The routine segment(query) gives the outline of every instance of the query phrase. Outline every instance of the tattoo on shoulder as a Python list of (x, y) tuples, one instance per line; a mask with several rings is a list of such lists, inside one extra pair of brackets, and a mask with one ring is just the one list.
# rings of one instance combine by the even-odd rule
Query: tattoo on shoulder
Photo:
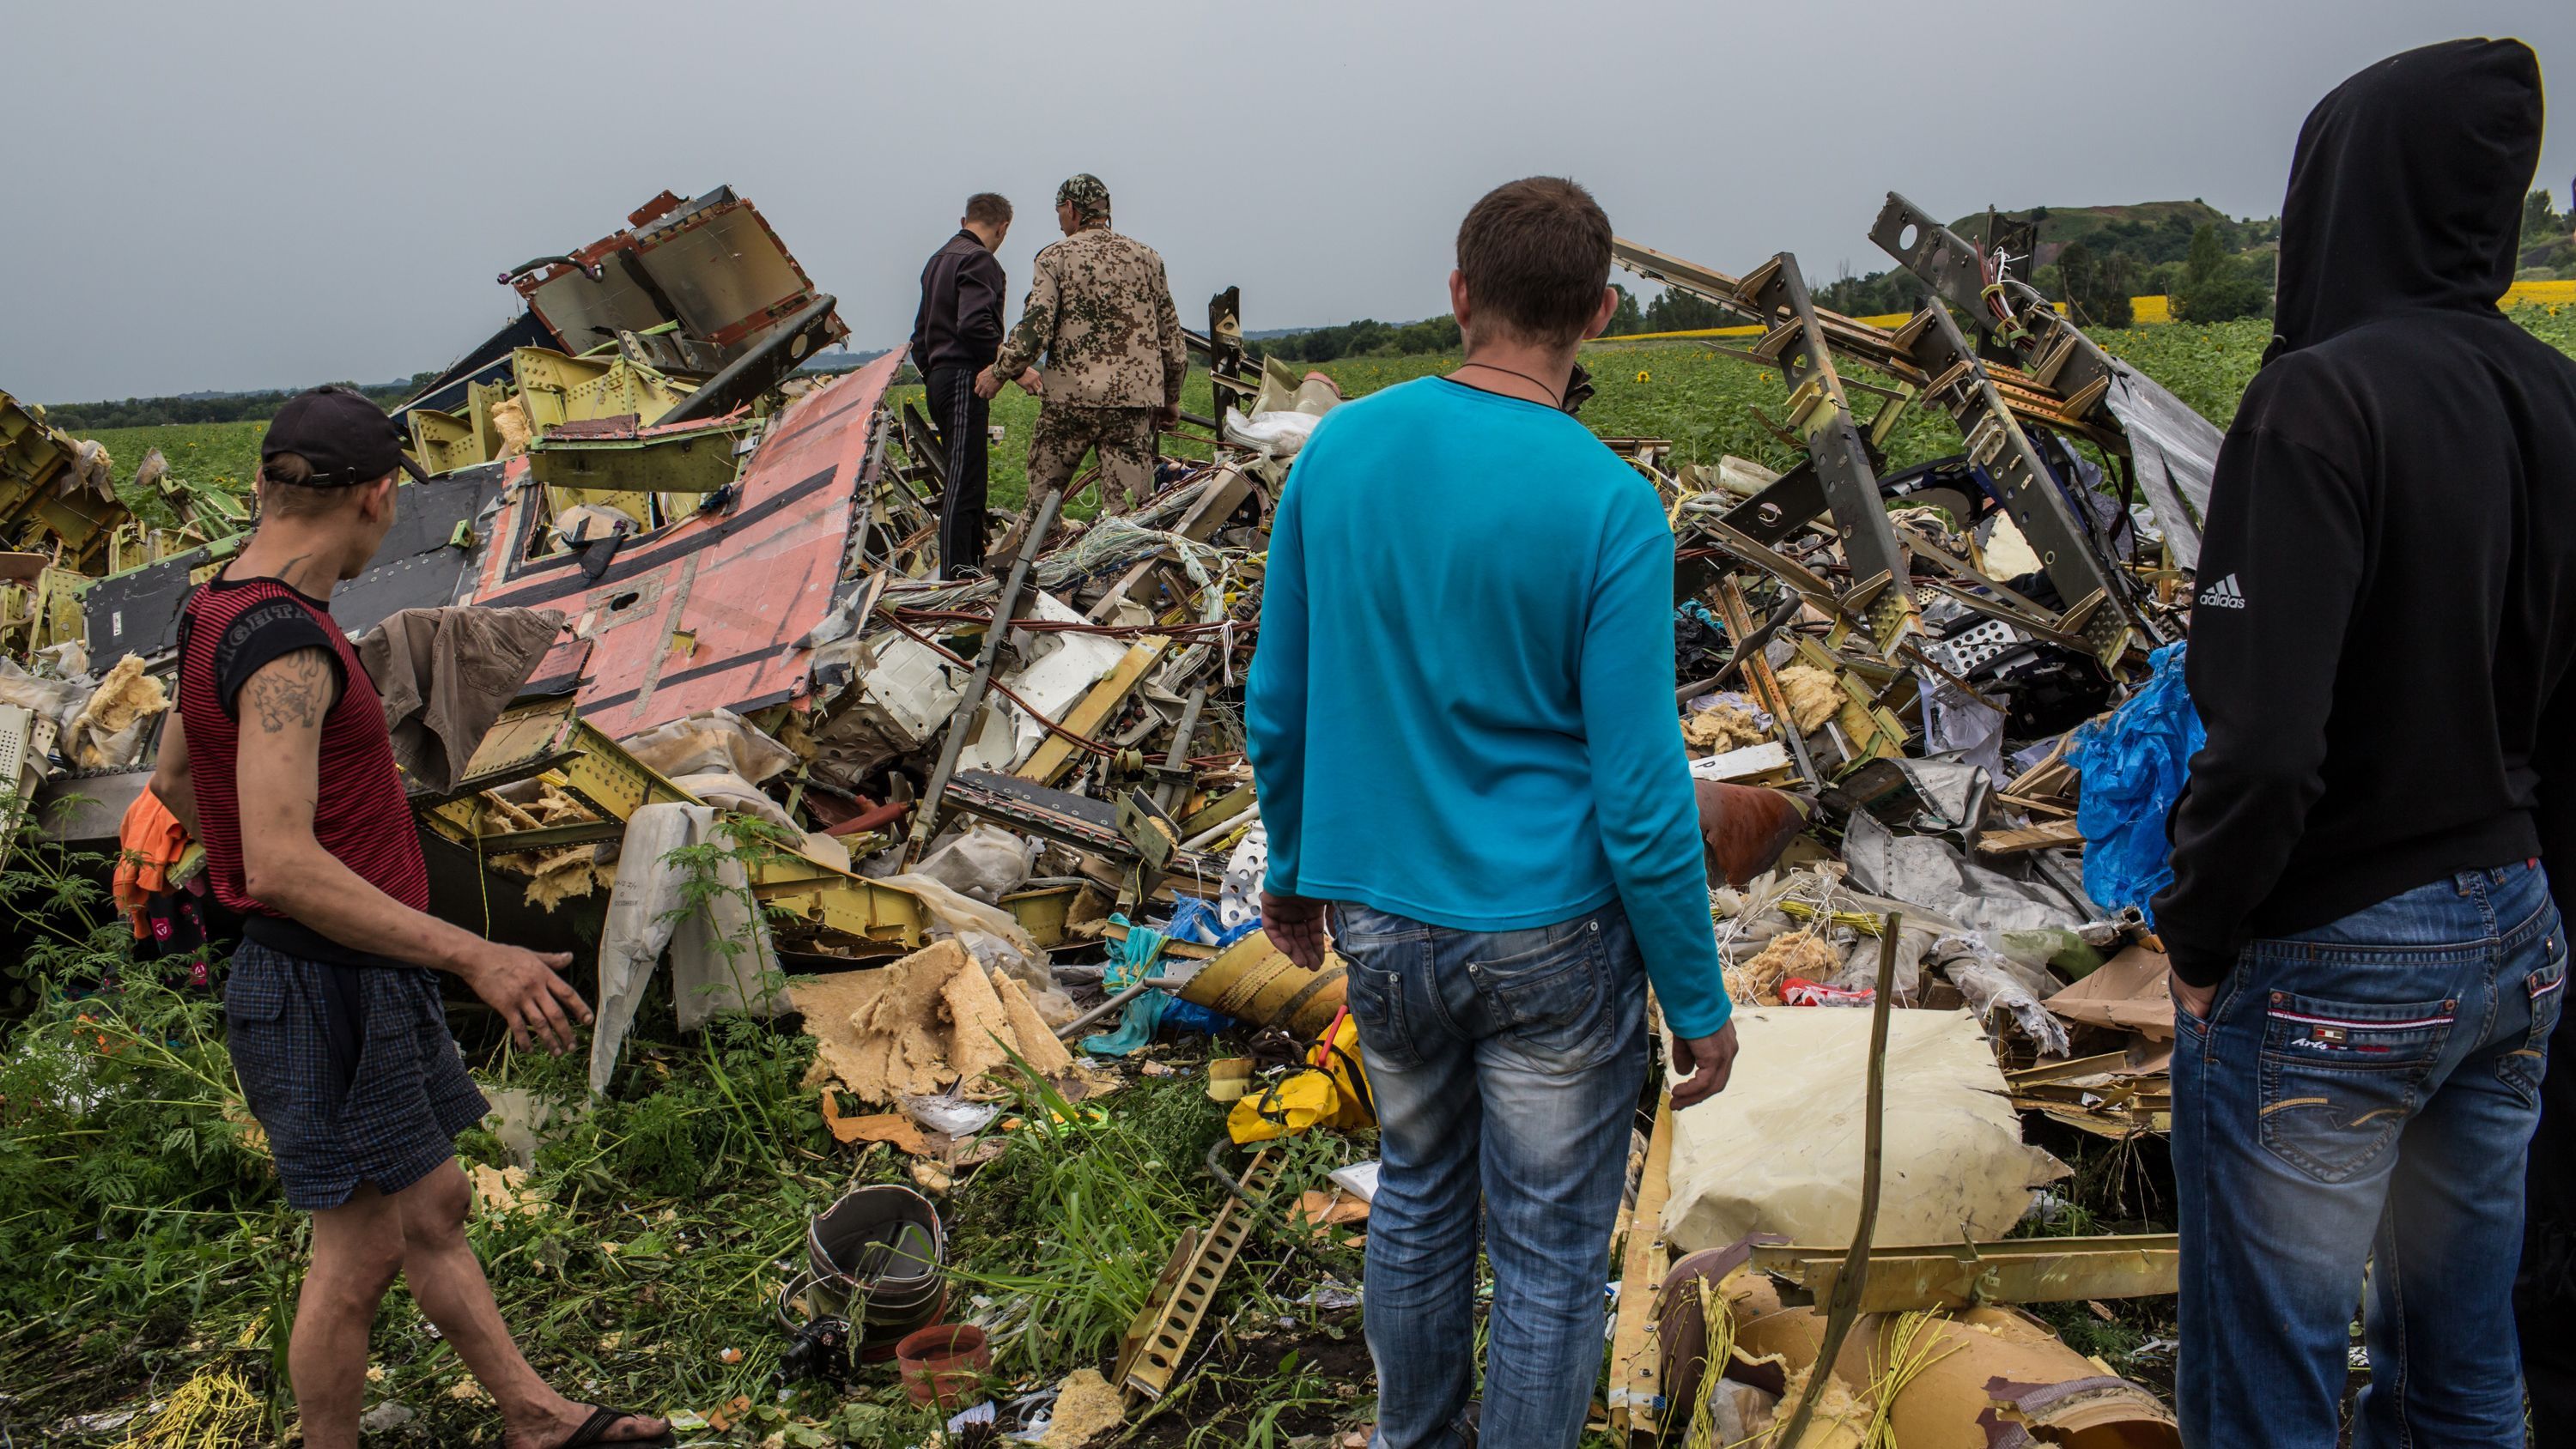
[(276, 733), (292, 728), (316, 729), (329, 706), (333, 680), (327, 659), (319, 649), (301, 649), (282, 656), (259, 670), (245, 687), (246, 715), (255, 713), (263, 733)]

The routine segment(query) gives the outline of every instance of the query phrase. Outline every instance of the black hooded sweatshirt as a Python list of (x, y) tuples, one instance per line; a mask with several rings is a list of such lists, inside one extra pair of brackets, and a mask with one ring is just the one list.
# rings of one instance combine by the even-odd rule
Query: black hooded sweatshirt
[(2518, 41), (2459, 40), (2403, 53), (2354, 75), (2320, 103), (2301, 128), (2284, 207), (2273, 347), (2247, 392), (2219, 457), (2196, 588), (2185, 680), (2209, 732), (2168, 823), (2176, 881), (2155, 900), (2156, 926), (2185, 982), (2218, 983), (2246, 941), (2309, 930), (2455, 872), (2545, 857), (2561, 909), (2576, 915), (2576, 505), (2576, 364), (2504, 317), (2496, 305), (2512, 278), (2523, 200), (2541, 148), (2543, 93), (2535, 55)]

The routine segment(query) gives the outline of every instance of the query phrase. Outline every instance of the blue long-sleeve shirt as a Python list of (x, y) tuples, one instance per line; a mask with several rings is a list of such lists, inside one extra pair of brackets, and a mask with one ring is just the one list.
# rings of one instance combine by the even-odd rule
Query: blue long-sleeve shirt
[(1673, 700), (1673, 542), (1654, 489), (1571, 417), (1547, 407), (1432, 377), (1400, 385), (1333, 409), (1301, 452), (1273, 522), (1260, 628), (1246, 699), (1249, 746), (1269, 842), (1269, 891), (1348, 901), (1458, 930), (1502, 931), (1555, 923), (1621, 900), (1669, 1025), (1684, 1038), (1716, 1033), (1730, 1014), (1715, 947), (1693, 788)]

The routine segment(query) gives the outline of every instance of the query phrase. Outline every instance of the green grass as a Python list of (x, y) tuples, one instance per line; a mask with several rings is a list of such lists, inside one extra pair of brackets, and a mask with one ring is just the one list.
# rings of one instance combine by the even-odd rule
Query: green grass
[[(1762, 420), (1780, 418), (1785, 395), (1775, 372), (1687, 342), (1595, 346), (1584, 355), (1598, 390), (1580, 416), (1598, 435), (1670, 438), (1678, 462), (1712, 463), (1729, 452), (1784, 471), (1798, 456)], [(2155, 325), (2093, 334), (2106, 350), (2140, 368), (2223, 428), (2230, 422), (2271, 334), (2268, 321), (2251, 319), (2209, 326)], [(243, 490), (255, 470), (261, 421), (104, 430), (86, 434), (109, 446), (120, 488), (128, 482), (148, 449), (159, 446), (179, 479)], [(1026, 455), (1039, 410), (1038, 400), (1008, 385), (991, 403), (991, 421), (1005, 430), (990, 454), (990, 499), (994, 510), (1017, 509), (1026, 499)], [(1461, 361), (1455, 354), (1351, 357), (1314, 365), (1354, 397), (1413, 378), (1447, 372)], [(1957, 432), (1941, 417), (1917, 413), (1904, 421), (1890, 441), (1890, 466), (1903, 467), (1958, 451)], [(2510, 314), (2518, 323), (2571, 356), (2576, 356), (2576, 307), (2517, 307)], [(1183, 410), (1212, 416), (1211, 391), (1204, 369), (1193, 369), (1184, 391)], [(1206, 457), (1203, 441), (1166, 439), (1167, 453)], [(921, 404), (924, 389), (913, 384), (890, 390), (890, 402)], [(1853, 403), (1865, 422), (1880, 403), (1872, 394), (1856, 393)], [(1075, 516), (1091, 516), (1097, 503), (1089, 496), (1068, 507)], [(1863, 367), (1849, 372), (1860, 381), (1881, 381)]]
[[(1781, 420), (1786, 393), (1776, 372), (1690, 342), (1604, 345), (1588, 349), (1583, 358), (1596, 390), (1578, 416), (1603, 437), (1651, 437), (1672, 440), (1676, 462), (1713, 464), (1729, 453), (1784, 471), (1795, 463), (1798, 452), (1775, 436), (1763, 419)], [(1354, 397), (1418, 377), (1445, 373), (1461, 363), (1457, 355), (1421, 355), (1412, 357), (1343, 359), (1317, 366)], [(1901, 467), (1957, 451), (1957, 433), (1938, 417), (1908, 416), (1891, 439), (1891, 466)], [(1878, 398), (1856, 393), (1852, 403), (1864, 422), (1875, 414)]]
[[(1027, 497), (1027, 456), (1040, 408), (1040, 400), (1007, 383), (990, 403), (990, 423), (1005, 430), (1002, 440), (991, 444), (988, 467), (988, 508), (996, 512), (1021, 508)], [(1211, 417), (1212, 388), (1204, 367), (1193, 367), (1183, 389), (1182, 411)], [(1210, 453), (1202, 431), (1184, 424), (1184, 437), (1164, 437), (1165, 455), (1207, 458)], [(889, 390), (888, 403), (899, 409), (907, 402), (927, 414), (922, 386), (914, 383)], [(1077, 518), (1094, 516), (1097, 510), (1096, 493), (1088, 492), (1080, 501), (1069, 501), (1066, 511)]]
[[(1672, 439), (1677, 462), (1712, 464), (1729, 452), (1785, 471), (1800, 454), (1765, 427), (1763, 417), (1780, 420), (1786, 395), (1776, 372), (1689, 342), (1598, 345), (1587, 349), (1583, 361), (1593, 375), (1596, 393), (1579, 417), (1599, 435)], [(2252, 319), (2209, 326), (2166, 324), (2092, 333), (2106, 350), (2138, 367), (2224, 429), (2230, 421), (2270, 339), (2269, 321)], [(1415, 378), (1447, 372), (1462, 360), (1455, 354), (1348, 358), (1314, 366), (1355, 396)], [(1918, 411), (1904, 420), (1888, 443), (1890, 470), (1957, 453), (1960, 436), (1944, 417)], [(2531, 332), (2576, 357), (2576, 306), (2514, 308), (2509, 315)], [(1880, 404), (1876, 396), (1855, 392), (1851, 403), (1864, 424)], [(1847, 380), (1884, 382), (1867, 368), (1846, 363)]]
[(252, 420), (231, 423), (185, 424), (100, 430), (77, 435), (97, 440), (109, 448), (115, 481), (121, 489), (130, 482), (147, 452), (156, 447), (163, 452), (173, 477), (192, 483), (219, 485), (235, 491), (246, 491), (258, 467), (258, 446), (268, 424)]
[(2091, 334), (2108, 352), (2149, 375), (2222, 429), (2228, 426), (2269, 342), (2272, 327), (2268, 319), (2247, 319), (2200, 326), (2181, 323), (2096, 331)]
[(151, 523), (166, 525), (176, 521), (158, 496), (144, 496), (132, 487), (136, 471), (151, 449), (161, 449), (174, 479), (198, 485), (211, 485), (246, 495), (258, 468), (258, 447), (268, 425), (263, 420), (224, 423), (184, 424), (97, 430), (74, 435), (101, 442), (109, 450), (115, 487), (126, 506)]
[[(230, 1374), (263, 1403), (257, 1442), (283, 1442), (290, 1412), (281, 1353), (310, 1223), (287, 1209), (231, 1068), (217, 996), (185, 985), (185, 972), (124, 961), (124, 923), (107, 900), (98, 857), (66, 857), (22, 825), (0, 887), (0, 908), (41, 938), (0, 973), (0, 1277), (0, 1430), (26, 1443), (62, 1418), (160, 1399), (204, 1372)], [(814, 1041), (734, 1017), (683, 1036), (666, 998), (647, 1001), (607, 1094), (588, 1096), (584, 1060), (513, 1053), (486, 1012), (458, 1009), (454, 1024), (479, 1082), (525, 1089), (558, 1111), (521, 1191), (527, 1212), (478, 1212), (469, 1229), (504, 1316), (540, 1373), (579, 1398), (702, 1415), (747, 1398), (731, 1429), (690, 1442), (795, 1446), (919, 1443), (945, 1414), (908, 1406), (890, 1369), (869, 1368), (847, 1390), (769, 1382), (787, 1341), (770, 1316), (783, 1265), (800, 1262), (806, 1222), (854, 1184), (906, 1180), (908, 1161), (884, 1146), (840, 1147), (824, 1133), (816, 1089), (804, 1083)], [(1185, 1225), (1206, 1221), (1222, 1192), (1202, 1166), (1226, 1111), (1187, 1075), (1148, 1079), (1078, 1108), (1038, 1088), (1021, 1093), (1001, 1157), (958, 1182), (942, 1208), (951, 1227), (952, 1319), (999, 1305), (997, 1372), (1021, 1393), (1107, 1359)], [(1276, 1439), (1281, 1414), (1354, 1405), (1357, 1390), (1326, 1399), (1293, 1362), (1247, 1372), (1234, 1334), (1348, 1336), (1289, 1301), (1315, 1279), (1310, 1254), (1286, 1254), (1267, 1228), (1248, 1244), (1173, 1400), (1247, 1420), (1247, 1440)], [(411, 1439), (446, 1444), (495, 1443), (498, 1417), (399, 1286), (374, 1321), (368, 1401), (412, 1410)], [(1291, 1147), (1278, 1202), (1367, 1152), (1367, 1138), (1320, 1134)], [(467, 1164), (507, 1165), (500, 1142), (478, 1127), (458, 1142)]]
[[(185, 971), (123, 961), (126, 928), (108, 900), (98, 857), (66, 857), (22, 824), (0, 884), (0, 908), (39, 940), (0, 973), (0, 1263), (0, 1432), (31, 1443), (62, 1417), (163, 1398), (201, 1372), (229, 1373), (265, 1401), (263, 1432), (233, 1442), (282, 1443), (290, 1407), (280, 1355), (311, 1227), (283, 1204), (274, 1171), (240, 1096), (216, 995), (187, 986)], [(588, 1097), (583, 1060), (512, 1053), (487, 1012), (460, 1011), (457, 1031), (480, 1082), (521, 1087), (567, 1109), (523, 1189), (533, 1211), (478, 1214), (469, 1229), (504, 1314), (538, 1370), (572, 1394), (662, 1411), (707, 1411), (748, 1396), (755, 1406), (730, 1443), (919, 1443), (934, 1416), (905, 1406), (890, 1374), (873, 1375), (847, 1397), (806, 1386), (781, 1397), (767, 1383), (786, 1340), (769, 1319), (781, 1261), (800, 1260), (806, 1220), (854, 1183), (902, 1178), (900, 1159), (837, 1148), (822, 1129), (815, 1090), (802, 1085), (813, 1041), (732, 1018), (691, 1039), (676, 1032), (667, 1000), (644, 1009), (609, 1093)], [(439, 1444), (495, 1444), (499, 1422), (490, 1401), (456, 1394), (464, 1368), (399, 1287), (375, 1319), (369, 1403), (395, 1399), (416, 1413), (413, 1433)], [(508, 1159), (492, 1135), (477, 1128), (458, 1143), (466, 1162), (498, 1166)]]

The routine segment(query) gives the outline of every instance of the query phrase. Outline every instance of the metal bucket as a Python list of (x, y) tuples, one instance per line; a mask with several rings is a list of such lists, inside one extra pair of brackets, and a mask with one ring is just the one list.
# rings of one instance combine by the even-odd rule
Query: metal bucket
[(805, 1290), (816, 1314), (850, 1318), (863, 1346), (886, 1345), (935, 1320), (944, 1305), (944, 1226), (930, 1199), (908, 1187), (879, 1183), (852, 1191), (810, 1222)]

